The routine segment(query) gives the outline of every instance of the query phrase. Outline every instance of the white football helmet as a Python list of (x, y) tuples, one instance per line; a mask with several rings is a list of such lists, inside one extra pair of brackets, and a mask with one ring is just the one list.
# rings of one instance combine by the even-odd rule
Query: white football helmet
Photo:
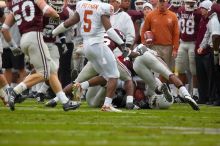
[(168, 102), (164, 96), (163, 94), (159, 95), (157, 94), (152, 95), (154, 96), (149, 97), (149, 105), (151, 109), (168, 109), (173, 103), (174, 99), (172, 99), (172, 102)]
[(194, 11), (197, 7), (197, 1), (195, 0), (184, 0), (184, 4), (186, 12), (187, 11)]
[(64, 0), (48, 0), (48, 4), (58, 12), (56, 13), (61, 13), (63, 11), (64, 5)]
[(182, 1), (180, 0), (171, 0), (171, 5), (175, 7), (180, 7), (182, 5)]
[(136, 0), (135, 3), (135, 9), (141, 11), (139, 10), (143, 10), (143, 4), (147, 2), (144, 0)]

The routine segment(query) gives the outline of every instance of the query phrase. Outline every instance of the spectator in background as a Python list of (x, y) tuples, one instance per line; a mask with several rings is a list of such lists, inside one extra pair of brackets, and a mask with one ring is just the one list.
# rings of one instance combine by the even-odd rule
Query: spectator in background
[(126, 11), (130, 9), (131, 2), (129, 1), (131, 0), (121, 0), (121, 6), (120, 6), (123, 11), (128, 12)]
[(177, 14), (177, 18), (178, 16), (178, 10), (182, 5), (182, 1), (180, 0), (171, 0), (170, 5), (168, 9)]
[(121, 0), (110, 0), (110, 4), (114, 7), (114, 13), (115, 14), (111, 15), (110, 20), (113, 28), (120, 30), (125, 36), (126, 44), (126, 46), (131, 47), (133, 45), (135, 36), (135, 32), (133, 23), (130, 16), (120, 8), (121, 2)]
[(198, 28), (198, 32), (196, 40), (195, 51), (196, 70), (198, 83), (199, 100), (198, 103), (203, 104), (207, 103), (212, 97), (214, 97), (212, 90), (214, 89), (214, 84), (213, 76), (214, 78), (213, 71), (213, 52), (210, 47), (207, 46), (207, 47), (203, 49), (204, 50), (199, 49), (199, 46), (202, 41), (207, 28), (206, 27), (207, 24), (209, 20), (208, 17), (208, 11), (212, 4), (212, 2), (208, 0), (204, 1), (200, 4), (200, 9), (202, 17), (199, 24)]
[(158, 2), (158, 1), (159, 0), (149, 0), (149, 3), (151, 3), (153, 7), (154, 10), (157, 6)]
[(215, 71), (214, 74), (214, 78), (216, 90), (215, 94), (216, 94), (214, 98), (214, 105), (220, 105), (220, 93), (219, 84), (220, 80), (219, 75), (220, 74), (219, 69), (219, 45), (220, 27), (220, 23), (217, 16), (217, 13), (213, 12), (215, 13), (210, 14), (209, 17), (209, 21), (207, 25), (207, 29), (205, 33), (204, 37), (197, 52), (203, 51), (208, 45), (209, 48), (210, 46), (213, 51), (214, 49), (214, 62), (215, 68), (214, 66)]
[[(155, 50), (162, 57), (165, 62), (169, 67), (171, 70), (171, 59), (172, 55), (176, 56), (179, 45), (179, 31), (178, 20), (176, 14), (167, 9), (168, 1), (166, 0), (160, 0), (158, 3), (157, 8), (155, 9), (150, 13), (149, 13), (145, 19), (141, 33), (141, 41), (142, 43), (147, 45), (151, 45), (151, 49)], [(147, 31), (152, 31), (154, 38), (153, 42), (150, 42), (150, 44), (147, 44), (144, 38), (144, 33)]]

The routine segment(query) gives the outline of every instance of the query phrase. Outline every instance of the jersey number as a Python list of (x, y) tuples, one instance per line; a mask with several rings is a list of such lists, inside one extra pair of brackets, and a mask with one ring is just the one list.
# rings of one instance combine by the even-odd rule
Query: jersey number
[(92, 23), (91, 19), (88, 18), (88, 16), (93, 14), (93, 11), (91, 10), (85, 10), (84, 15), (84, 27), (83, 25), (84, 32), (90, 32), (91, 31), (91, 27)]
[[(16, 15), (14, 16), (16, 21), (17, 25), (20, 25), (22, 23), (22, 19), (23, 20), (27, 22), (32, 21), (34, 17), (35, 11), (34, 4), (30, 1), (26, 1), (21, 5), (21, 9), (19, 6), (19, 5), (14, 6), (12, 9), (13, 13)], [(17, 12), (20, 8), (22, 13), (20, 14), (16, 14), (16, 10)], [(27, 7), (30, 11), (28, 14), (26, 11)]]
[(181, 31), (182, 34), (185, 33), (189, 35), (190, 35), (194, 34), (194, 30), (195, 22), (194, 21), (190, 19), (186, 20), (184, 19), (180, 19), (180, 23)]

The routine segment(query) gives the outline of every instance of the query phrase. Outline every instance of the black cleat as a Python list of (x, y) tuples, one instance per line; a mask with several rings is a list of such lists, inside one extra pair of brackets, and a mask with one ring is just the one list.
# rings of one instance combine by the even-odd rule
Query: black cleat
[(15, 99), (17, 95), (14, 91), (13, 88), (9, 87), (11, 88), (7, 88), (6, 91), (6, 92), (8, 96), (8, 103), (11, 111), (14, 111), (15, 109)]
[(52, 99), (48, 101), (45, 105), (47, 107), (52, 107), (52, 108), (56, 107), (57, 103), (54, 99)]
[(80, 107), (80, 103), (79, 103), (69, 100), (67, 103), (63, 104), (63, 110), (65, 111), (74, 110)]
[(44, 93), (37, 93), (35, 96), (36, 99), (38, 103), (43, 103), (45, 98), (46, 97)]
[(126, 103), (126, 109), (131, 110), (137, 110), (141, 108), (139, 107), (133, 103)]
[(165, 83), (163, 83), (161, 87), (161, 90), (164, 95), (164, 96), (168, 102), (172, 102), (173, 101), (173, 97), (170, 91), (169, 90), (169, 89)]

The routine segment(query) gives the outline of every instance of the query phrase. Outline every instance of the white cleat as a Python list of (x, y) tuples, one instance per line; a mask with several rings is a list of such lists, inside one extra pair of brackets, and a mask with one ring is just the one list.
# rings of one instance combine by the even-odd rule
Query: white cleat
[(115, 108), (111, 105), (107, 106), (108, 105), (103, 105), (101, 109), (101, 111), (108, 112), (121, 112), (123, 111)]
[(189, 104), (192, 108), (194, 110), (198, 110), (196, 111), (200, 110), (199, 106), (197, 104), (194, 99), (190, 98), (192, 97), (188, 95), (185, 95), (183, 99), (184, 99), (185, 102)]

